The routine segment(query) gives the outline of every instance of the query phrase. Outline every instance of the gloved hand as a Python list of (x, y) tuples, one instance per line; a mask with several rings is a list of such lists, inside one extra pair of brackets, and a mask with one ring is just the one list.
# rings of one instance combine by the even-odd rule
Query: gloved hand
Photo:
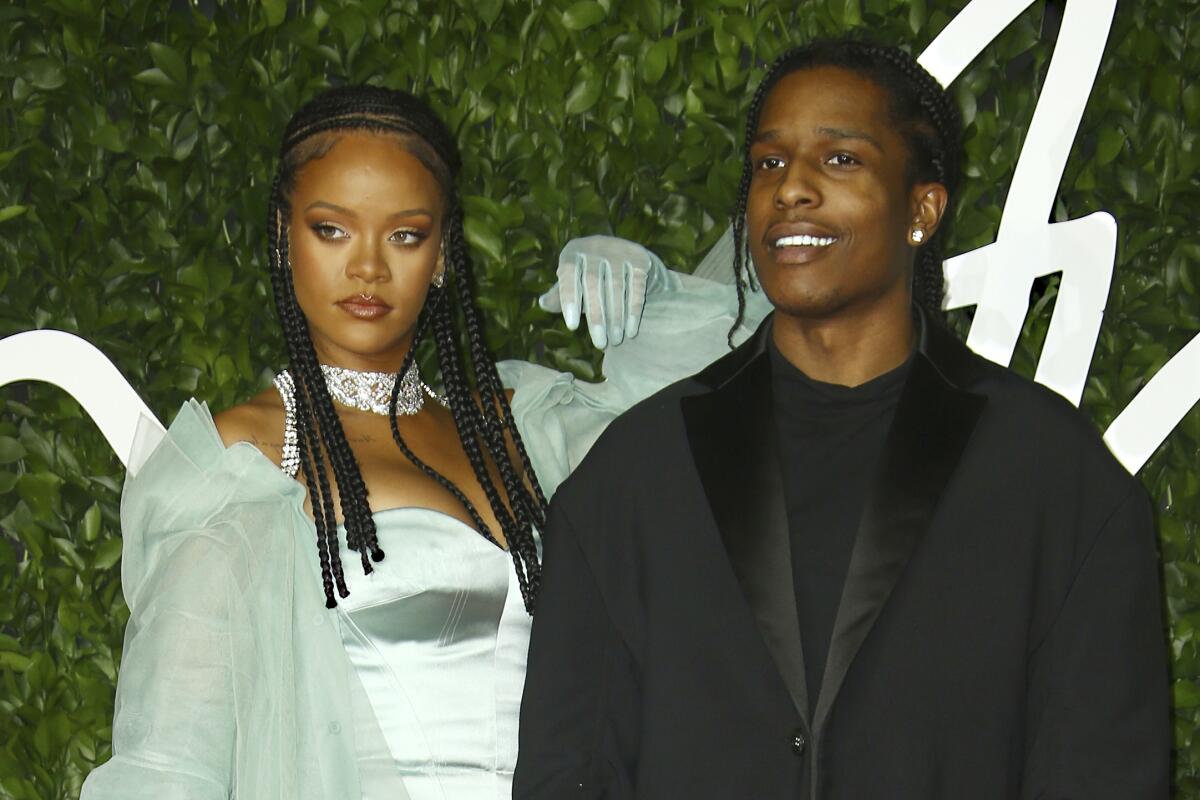
[(668, 271), (659, 257), (641, 245), (612, 236), (595, 235), (570, 240), (561, 252), (557, 271), (558, 283), (538, 299), (539, 307), (553, 313), (561, 312), (568, 328), (575, 331), (579, 324), (581, 312), (587, 316), (589, 333), (595, 346), (602, 349), (637, 335), (647, 295), (669, 284)]

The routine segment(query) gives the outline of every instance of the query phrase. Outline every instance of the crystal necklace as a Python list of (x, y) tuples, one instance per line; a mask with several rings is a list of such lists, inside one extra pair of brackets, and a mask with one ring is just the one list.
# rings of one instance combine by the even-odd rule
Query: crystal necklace
[[(392, 391), (397, 379), (396, 373), (384, 372), (358, 371), (321, 364), (321, 369), (331, 396), (335, 401), (343, 405), (381, 415), (388, 416)], [(417, 414), (423, 407), (426, 395), (443, 406), (448, 406), (447, 401), (421, 380), (417, 367), (414, 362), (400, 380), (396, 409), (397, 416), (409, 416)]]

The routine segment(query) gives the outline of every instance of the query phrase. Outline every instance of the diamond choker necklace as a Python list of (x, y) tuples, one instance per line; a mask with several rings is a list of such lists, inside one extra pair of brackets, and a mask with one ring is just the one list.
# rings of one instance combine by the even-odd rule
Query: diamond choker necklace
[[(390, 398), (398, 375), (387, 372), (358, 371), (321, 364), (321, 369), (331, 396), (335, 401), (343, 405), (385, 416), (389, 414)], [(400, 381), (396, 410), (397, 415), (408, 416), (417, 414), (423, 408), (425, 395), (447, 408), (447, 401), (421, 380), (417, 367), (414, 362), (404, 374)]]

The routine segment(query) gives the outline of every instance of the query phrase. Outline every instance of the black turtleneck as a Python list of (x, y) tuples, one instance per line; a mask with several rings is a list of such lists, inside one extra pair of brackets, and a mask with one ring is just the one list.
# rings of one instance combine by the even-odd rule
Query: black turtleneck
[(911, 363), (911, 357), (900, 366), (856, 388), (814, 381), (788, 361), (771, 341), (770, 348), (775, 417), (792, 553), (794, 581), (811, 713), (815, 710), (835, 618), (870, 479), (873, 475)]

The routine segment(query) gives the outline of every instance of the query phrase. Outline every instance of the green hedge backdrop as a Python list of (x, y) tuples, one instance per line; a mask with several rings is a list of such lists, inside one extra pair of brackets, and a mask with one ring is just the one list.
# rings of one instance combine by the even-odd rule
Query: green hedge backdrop
[[(738, 139), (748, 95), (766, 61), (792, 43), (860, 27), (919, 52), (964, 4), (964, 0), (370, 0), (194, 0), (11, 0), (0, 6), (0, 336), (43, 326), (76, 331), (110, 355), (164, 421), (192, 394), (220, 409), (263, 387), (282, 362), (264, 266), (265, 197), (279, 131), (297, 105), (330, 82), (368, 81), (425, 92), (457, 131), (464, 153), (469, 233), (495, 351), (594, 376), (596, 360), (583, 338), (534, 308), (533, 299), (550, 284), (557, 251), (572, 235), (608, 231), (647, 243), (673, 265), (692, 266), (725, 228), (739, 169)], [(0, 392), (0, 798), (74, 799), (89, 768), (109, 756), (113, 688), (127, 613), (120, 592), (118, 506), (122, 467), (76, 403), (52, 387), (23, 384)], [(1195, 1), (1143, 0), (1122, 5), (1055, 207), (1058, 220), (1108, 208), (1121, 224), (1116, 278), (1084, 405), (1102, 429), (1200, 326), (1200, 239), (1187, 213), (1199, 207), (1200, 22)], [(1061, 20), (1061, 2), (1036, 2), (954, 85), (966, 119), (969, 178), (958, 206), (953, 253), (989, 243)], [(1177, 797), (1200, 797), (1197, 523), (1200, 518), (1200, 409), (1194, 408), (1140, 474), (1157, 503), (1174, 670)], [(1031, 375), (1057, 288), (1054, 278), (1040, 282), (1014, 368)]]

